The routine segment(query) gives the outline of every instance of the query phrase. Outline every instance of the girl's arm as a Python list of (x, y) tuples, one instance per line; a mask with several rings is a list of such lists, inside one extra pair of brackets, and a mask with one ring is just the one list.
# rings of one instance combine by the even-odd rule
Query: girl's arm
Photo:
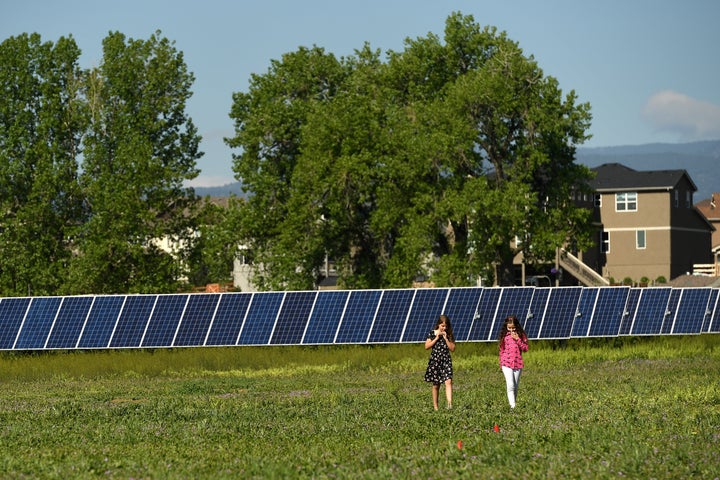
[(522, 352), (527, 352), (529, 347), (528, 341), (526, 335), (522, 335), (518, 338), (517, 342), (518, 346)]
[(454, 352), (455, 348), (455, 342), (450, 340), (446, 335), (445, 340), (446, 342), (450, 351), (450, 352)]
[(428, 337), (425, 342), (425, 348), (426, 350), (432, 348), (439, 339), (440, 337), (439, 335), (435, 335), (435, 337), (431, 339), (431, 338)]

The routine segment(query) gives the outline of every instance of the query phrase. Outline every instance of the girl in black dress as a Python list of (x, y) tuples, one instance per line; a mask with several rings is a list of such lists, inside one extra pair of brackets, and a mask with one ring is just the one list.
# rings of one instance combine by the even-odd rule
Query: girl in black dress
[(454, 351), (455, 347), (455, 342), (449, 317), (445, 315), (440, 315), (434, 327), (428, 334), (425, 344), (425, 349), (432, 349), (425, 374), (425, 381), (433, 384), (432, 389), (432, 396), (434, 409), (438, 411), (438, 405), (439, 389), (441, 384), (445, 384), (445, 391), (448, 409), (452, 408), (452, 384), (453, 370), (452, 361), (450, 353)]

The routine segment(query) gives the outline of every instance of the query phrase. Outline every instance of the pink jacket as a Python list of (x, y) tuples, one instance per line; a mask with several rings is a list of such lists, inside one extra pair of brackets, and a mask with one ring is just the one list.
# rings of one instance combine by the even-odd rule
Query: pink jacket
[(517, 340), (513, 339), (510, 332), (508, 332), (504, 339), (500, 343), (499, 358), (501, 366), (505, 366), (514, 369), (522, 369), (524, 365), (522, 356), (522, 352), (528, 351), (528, 346), (527, 337), (523, 335)]

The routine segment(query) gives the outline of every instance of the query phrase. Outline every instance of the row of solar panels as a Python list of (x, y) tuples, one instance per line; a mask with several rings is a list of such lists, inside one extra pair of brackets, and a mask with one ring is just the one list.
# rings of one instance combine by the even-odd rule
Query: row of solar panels
[(720, 307), (717, 288), (558, 287), (554, 288), (520, 287), (478, 288), (399, 289), (336, 291), (301, 291), (246, 293), (123, 295), (0, 298), (0, 350), (140, 348), (253, 345), (294, 345), (422, 342), (441, 313), (449, 315), (457, 341), (494, 341), (504, 318), (512, 314), (520, 319), (530, 339), (562, 339), (576, 337), (720, 333)]

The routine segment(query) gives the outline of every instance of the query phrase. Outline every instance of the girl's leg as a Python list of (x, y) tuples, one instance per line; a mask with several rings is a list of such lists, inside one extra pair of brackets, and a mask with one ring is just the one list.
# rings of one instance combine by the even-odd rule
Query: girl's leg
[(438, 405), (439, 389), (440, 385), (438, 384), (433, 384), (432, 391), (432, 395), (433, 405), (435, 410), (438, 410)]
[(522, 371), (522, 369), (513, 370), (515, 390), (514, 388), (515, 397), (517, 400), (517, 397), (519, 389), (519, 384), (520, 378)]
[(447, 404), (447, 408), (452, 408), (452, 379), (449, 379), (445, 381), (445, 391)]
[(514, 408), (516, 404), (516, 400), (517, 384), (516, 386), (514, 371), (509, 367), (502, 366), (502, 371), (506, 382), (507, 396), (510, 407)]

